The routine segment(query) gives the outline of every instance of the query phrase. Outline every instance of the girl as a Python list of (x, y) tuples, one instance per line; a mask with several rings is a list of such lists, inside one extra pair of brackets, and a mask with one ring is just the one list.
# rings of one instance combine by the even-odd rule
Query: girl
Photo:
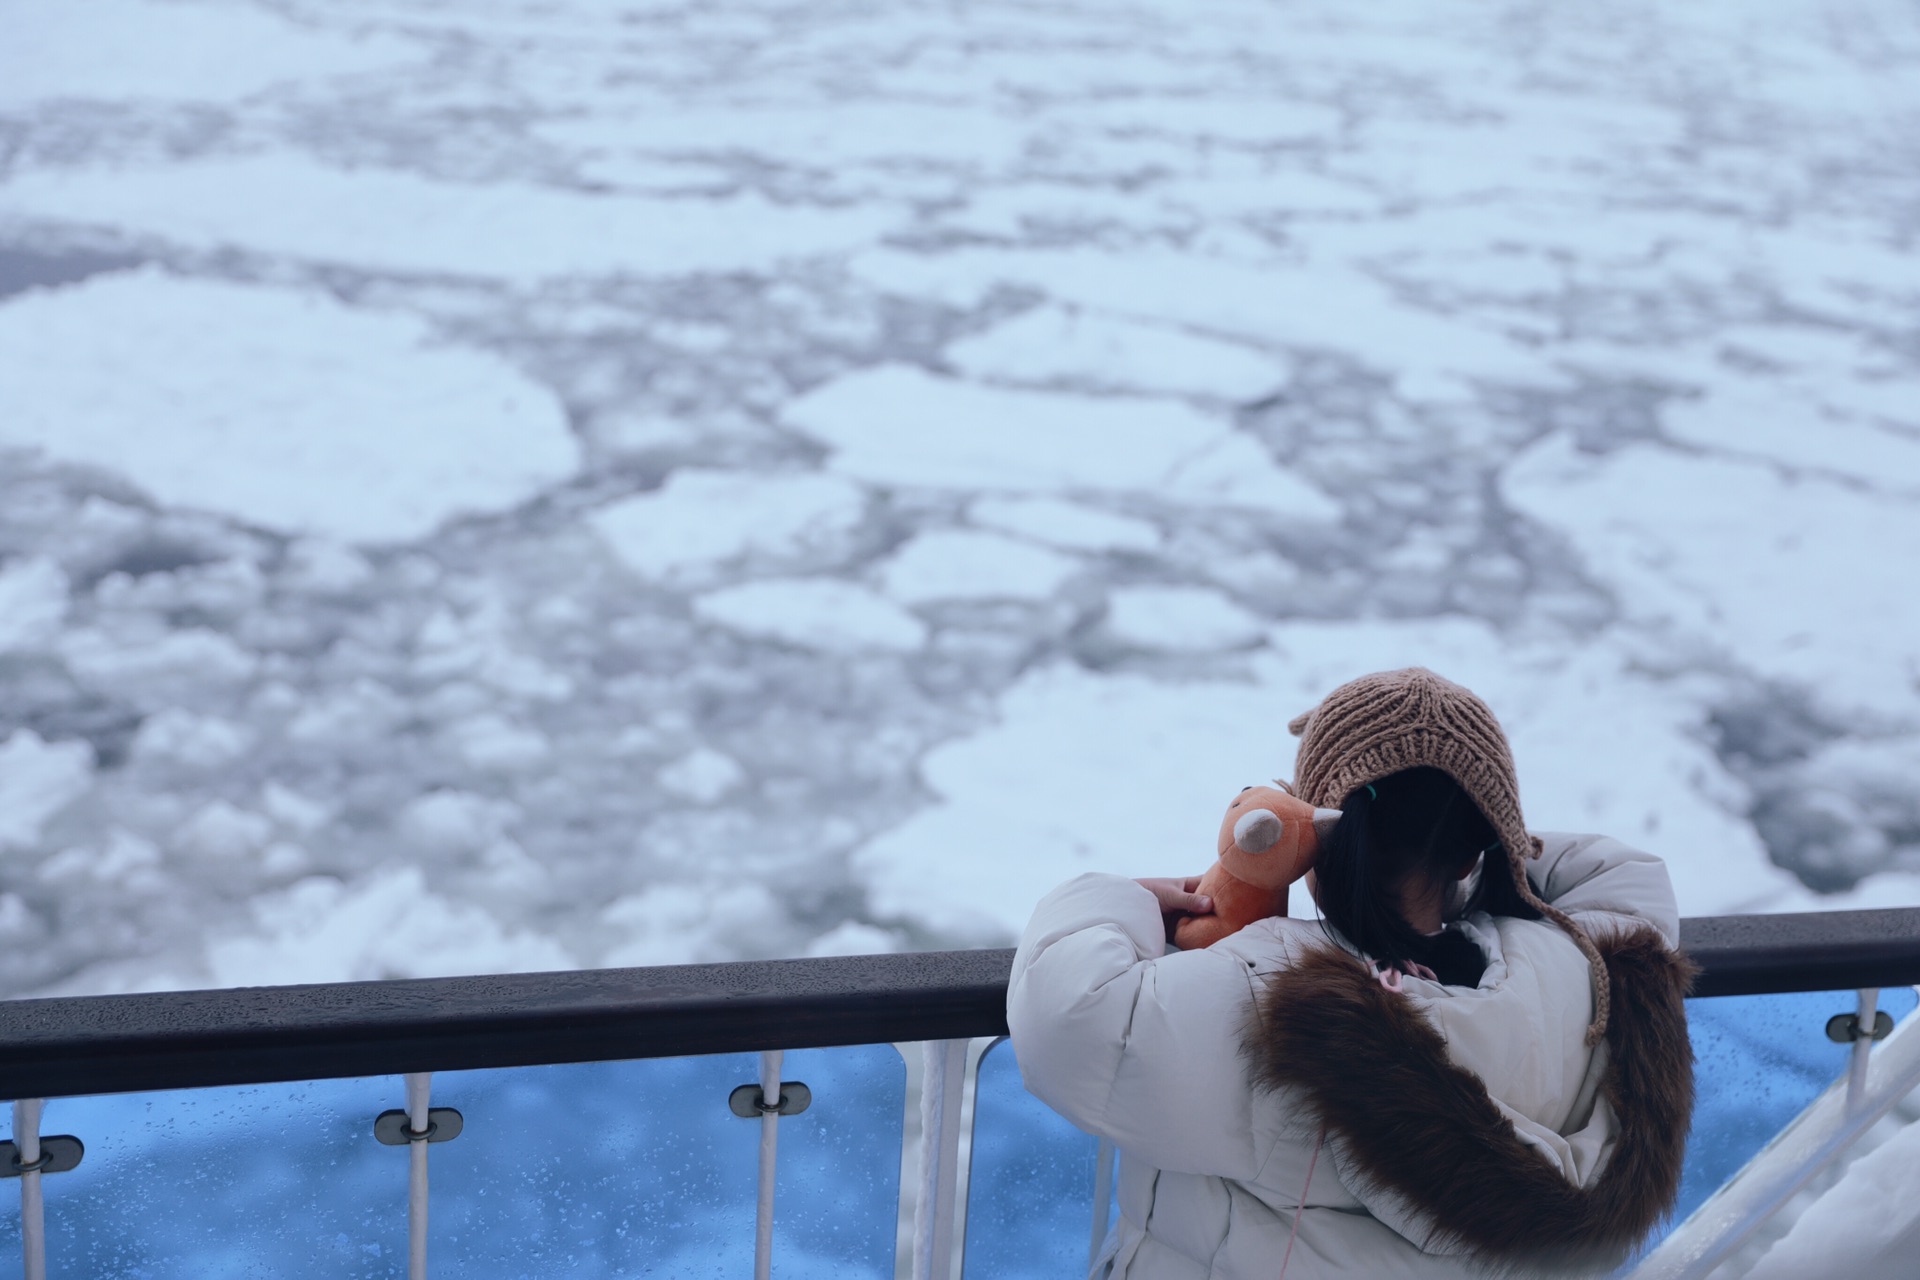
[(1605, 837), (1527, 834), (1507, 740), (1488, 707), (1470, 692), (1420, 668), (1368, 676), (1343, 686), (1290, 727), (1301, 736), (1295, 791), (1309, 803), (1344, 810), (1306, 881), (1324, 920), (1266, 918), (1202, 951), (1168, 951), (1172, 920), (1212, 910), (1187, 882), (1084, 874), (1041, 901), (1016, 953), (1009, 995), (1010, 1036), (1028, 1088), (1084, 1130), (1113, 1140), (1121, 1152), (1120, 1217), (1093, 1274), (1136, 1280), (1595, 1274), (1614, 1268), (1673, 1205), (1692, 1102), (1692, 1063), (1682, 1004), (1691, 969), (1677, 951), (1678, 915), (1662, 863)]

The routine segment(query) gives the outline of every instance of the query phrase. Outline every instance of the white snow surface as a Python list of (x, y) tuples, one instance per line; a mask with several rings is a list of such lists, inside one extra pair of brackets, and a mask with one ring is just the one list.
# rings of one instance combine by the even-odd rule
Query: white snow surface
[(781, 204), (752, 193), (721, 200), (678, 194), (619, 194), (506, 182), (454, 181), (372, 166), (337, 168), (295, 154), (94, 169), (33, 171), (0, 187), (0, 216), (57, 218), (83, 224), (121, 226), (203, 250), (234, 248), (319, 262), (370, 266), (391, 271), (498, 277), (534, 284), (547, 277), (625, 272), (659, 274), (763, 268), (786, 258), (852, 248), (880, 235), (897, 219), (892, 211)]
[(579, 455), (555, 396), (490, 354), (445, 346), (414, 316), (357, 311), (322, 293), (184, 279), (148, 268), (20, 297), (0, 308), (0, 445), (35, 447), (57, 460), (117, 470), (163, 503), (229, 514), (270, 528), (372, 542), (418, 538), (452, 515), (507, 507), (572, 474)]
[(374, 36), (315, 28), (268, 10), (149, 0), (87, 0), (83, 3), (34, 7), (30, 20), (20, 10), (8, 14), (8, 38), (0, 47), (0, 109), (95, 99), (145, 98), (214, 101), (242, 99), (286, 81), (308, 81), (377, 69), (425, 52), (393, 33)]
[(1073, 557), (996, 534), (963, 530), (939, 530), (919, 535), (879, 567), (886, 594), (905, 604), (961, 599), (1045, 599), (1053, 595), (1079, 566)]
[(697, 612), (707, 620), (747, 633), (810, 647), (857, 652), (867, 650), (909, 651), (920, 647), (926, 639), (926, 628), (916, 617), (871, 590), (833, 578), (778, 579), (747, 583), (702, 595), (693, 602)]
[(1099, 388), (1124, 388), (1240, 400), (1253, 399), (1278, 391), (1287, 381), (1288, 366), (1269, 355), (1249, 348), (1164, 327), (1066, 308), (1040, 308), (949, 347), (948, 358), (957, 369), (975, 377), (1012, 382), (1077, 384)]
[(1908, 1272), (1920, 1243), (1920, 1125), (1908, 1124), (1878, 1147), (1854, 1161), (1839, 1180), (1807, 1208), (1789, 1230), (1746, 1273), (1747, 1280), (1784, 1280), (1817, 1275), (1897, 1276)]
[(627, 498), (595, 513), (591, 521), (623, 561), (646, 576), (675, 580), (697, 580), (710, 575), (718, 563), (752, 554), (791, 556), (828, 548), (859, 523), (866, 499), (860, 487), (841, 478), (814, 473), (762, 475), (729, 471), (687, 468), (673, 472), (660, 490)]

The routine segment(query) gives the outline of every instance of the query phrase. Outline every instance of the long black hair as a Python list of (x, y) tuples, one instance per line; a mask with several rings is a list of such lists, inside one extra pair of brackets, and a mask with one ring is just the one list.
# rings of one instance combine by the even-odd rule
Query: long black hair
[(1477, 985), (1486, 965), (1483, 954), (1471, 939), (1452, 927), (1430, 937), (1415, 930), (1400, 913), (1403, 893), (1445, 895), (1481, 854), (1481, 877), (1462, 910), (1533, 919), (1541, 914), (1518, 893), (1509, 861), (1490, 822), (1457, 781), (1439, 768), (1419, 767), (1393, 773), (1355, 790), (1342, 803), (1343, 815), (1325, 840), (1315, 866), (1318, 905), (1325, 920), (1358, 950), (1380, 963), (1405, 969), (1410, 962), (1425, 965), (1449, 985)]

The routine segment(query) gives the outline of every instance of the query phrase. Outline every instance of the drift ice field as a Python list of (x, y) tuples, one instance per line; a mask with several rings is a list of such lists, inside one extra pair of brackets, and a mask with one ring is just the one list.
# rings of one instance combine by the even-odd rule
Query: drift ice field
[(1608, 832), (1667, 856), (1687, 914), (1920, 904), (1920, 12), (1894, 0), (1735, 6), (1259, 2), (665, 3), (0, 1), (0, 771), (0, 995), (78, 993), (1006, 944), (1043, 891), (1076, 872), (1197, 873), (1232, 792), (1292, 772), (1287, 720), (1353, 674), (1419, 662), (1481, 691), (1510, 727), (1532, 826)]

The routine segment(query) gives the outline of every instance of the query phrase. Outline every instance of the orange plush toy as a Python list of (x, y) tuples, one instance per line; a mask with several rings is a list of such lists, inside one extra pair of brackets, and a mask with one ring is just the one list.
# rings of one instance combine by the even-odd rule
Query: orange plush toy
[(1281, 789), (1251, 786), (1240, 793), (1226, 811), (1218, 837), (1218, 861), (1202, 876), (1196, 892), (1213, 898), (1213, 914), (1183, 917), (1176, 925), (1174, 940), (1179, 949), (1202, 949), (1261, 918), (1286, 914), (1289, 886), (1309, 869), (1318, 855), (1320, 838), (1341, 816), (1338, 810), (1319, 809)]

